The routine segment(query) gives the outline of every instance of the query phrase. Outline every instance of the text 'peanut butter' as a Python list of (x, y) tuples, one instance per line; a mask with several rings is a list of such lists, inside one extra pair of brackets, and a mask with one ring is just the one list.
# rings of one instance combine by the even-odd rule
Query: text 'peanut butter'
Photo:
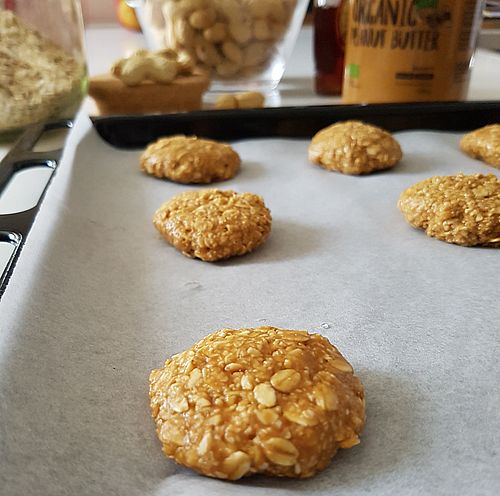
[(448, 100), (463, 100), (466, 96), (469, 80), (470, 65), (480, 24), (481, 2), (477, 0), (350, 0), (349, 5), (349, 25), (347, 39), (343, 99), (346, 103), (398, 102)]

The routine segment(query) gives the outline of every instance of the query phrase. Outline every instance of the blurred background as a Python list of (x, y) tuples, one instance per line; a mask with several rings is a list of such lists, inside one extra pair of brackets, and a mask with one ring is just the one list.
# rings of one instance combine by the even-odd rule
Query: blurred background
[[(121, 16), (121, 23), (129, 27), (130, 21), (128, 10), (125, 0), (81, 0), (84, 19), (86, 24), (102, 23), (118, 23)], [(490, 0), (485, 2), (484, 13), (484, 19), (479, 41), (479, 46), (490, 49), (500, 51), (500, 0)], [(309, 14), (304, 22), (312, 22)], [(310, 10), (312, 5), (311, 0)]]

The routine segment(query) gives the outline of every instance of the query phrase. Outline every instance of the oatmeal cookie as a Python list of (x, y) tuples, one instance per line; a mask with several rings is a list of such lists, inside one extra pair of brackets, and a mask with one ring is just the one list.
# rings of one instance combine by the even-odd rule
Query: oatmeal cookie
[(159, 139), (147, 147), (140, 160), (140, 166), (143, 171), (160, 178), (166, 178), (179, 183), (209, 183), (229, 179), (233, 177), (239, 168), (241, 160), (239, 156), (230, 145), (195, 137), (188, 137), (179, 135)]
[(260, 196), (250, 193), (239, 193), (229, 190), (206, 189), (181, 193), (162, 205), (156, 212), (153, 219), (154, 225), (166, 240), (185, 255), (194, 258), (199, 258), (205, 261), (215, 261), (250, 252), (263, 243), (271, 232), (271, 215)]
[(465, 135), (463, 137), (460, 142), (460, 147), (465, 153), (473, 158), (479, 159), (497, 168), (500, 168), (500, 124), (492, 124), (476, 130)]
[(403, 192), (400, 196), (398, 206), (408, 223), (415, 227), (424, 229), (427, 235), (448, 242), (466, 246), (483, 245), (493, 247), (500, 247), (500, 181), (493, 174), (485, 175), (480, 174), (468, 175), (459, 174), (455, 176), (435, 176), (415, 184)]
[(359, 435), (363, 429), (365, 418), (364, 390), (352, 367), (325, 337), (303, 331), (279, 329), (272, 326), (244, 329), (223, 329), (207, 336), (192, 347), (166, 361), (165, 366), (150, 373), (150, 405), (158, 436), (166, 456), (207, 476), (232, 480), (257, 473), (289, 477), (309, 477), (326, 467), (339, 448), (349, 448), (359, 443)]
[(357, 121), (339, 122), (321, 130), (313, 137), (308, 152), (310, 161), (326, 169), (354, 175), (364, 174), (393, 167), (402, 157), (401, 149), (399, 144), (390, 133), (380, 128)]

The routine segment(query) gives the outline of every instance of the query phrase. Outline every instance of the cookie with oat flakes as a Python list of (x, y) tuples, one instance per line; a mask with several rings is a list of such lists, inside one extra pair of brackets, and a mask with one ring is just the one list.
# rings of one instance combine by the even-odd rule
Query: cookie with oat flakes
[(211, 262), (250, 252), (265, 242), (271, 231), (271, 215), (260, 196), (250, 193), (239, 193), (229, 190), (206, 189), (181, 193), (165, 203), (157, 210), (153, 218), (153, 224), (166, 240), (186, 256)]
[(166, 456), (207, 476), (231, 480), (258, 473), (277, 476), (306, 478), (313, 475), (327, 466), (339, 448), (349, 448), (359, 443), (359, 435), (363, 429), (365, 420), (364, 390), (352, 367), (326, 338), (318, 334), (272, 327), (259, 327), (244, 329), (224, 329), (210, 334), (189, 349), (170, 358), (163, 367), (152, 371), (150, 375), (150, 405), (158, 436)]
[(235, 175), (239, 168), (241, 161), (239, 155), (230, 145), (193, 136), (189, 137), (182, 135), (161, 138), (147, 147), (140, 159), (140, 166), (142, 170), (158, 178), (166, 178), (179, 183), (208, 183), (230, 179)]
[(465, 153), (473, 158), (479, 159), (497, 168), (500, 168), (500, 124), (491, 124), (464, 135), (460, 142), (460, 147)]
[(401, 149), (399, 144), (390, 133), (380, 128), (357, 121), (339, 122), (321, 130), (313, 137), (308, 150), (309, 160), (325, 169), (332, 170), (347, 174), (359, 175), (390, 168), (397, 164), (402, 157)]
[(415, 227), (424, 229), (427, 235), (451, 243), (467, 246), (482, 245), (492, 247), (500, 247), (500, 181), (493, 174), (485, 175), (480, 174), (470, 175), (459, 174), (455, 176), (437, 176), (429, 178), (414, 185), (404, 191), (400, 196), (398, 206), (408, 223)]

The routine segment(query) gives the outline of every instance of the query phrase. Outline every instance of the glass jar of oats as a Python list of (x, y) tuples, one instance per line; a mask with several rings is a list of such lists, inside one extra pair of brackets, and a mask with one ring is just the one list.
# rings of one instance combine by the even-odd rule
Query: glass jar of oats
[(86, 83), (86, 70), (83, 47), (83, 25), (79, 0), (0, 0), (0, 134), (8, 134), (22, 129), (30, 124), (45, 120), (73, 116), (82, 100)]

